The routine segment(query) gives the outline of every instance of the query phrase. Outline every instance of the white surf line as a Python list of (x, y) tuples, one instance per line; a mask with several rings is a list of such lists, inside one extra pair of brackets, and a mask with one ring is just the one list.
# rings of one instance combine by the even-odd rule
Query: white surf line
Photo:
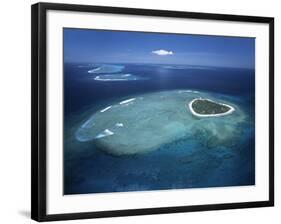
[(126, 100), (122, 101), (119, 103), (120, 105), (128, 103), (133, 101), (137, 98), (133, 98)]
[(110, 109), (112, 106), (109, 106), (105, 108), (99, 111), (102, 113)]
[(115, 126), (118, 127), (124, 127), (124, 124), (122, 123), (116, 123)]
[(184, 92), (189, 93), (199, 93), (199, 91), (191, 90), (179, 90), (179, 93), (186, 93)]
[(103, 78), (97, 79), (95, 78), (96, 81), (130, 81), (126, 79), (101, 79)]
[(94, 80), (99, 81), (128, 81), (128, 79), (124, 78), (103, 78), (99, 76), (96, 76), (94, 79)]
[(100, 70), (102, 68), (100, 67), (93, 69), (88, 71), (88, 73), (93, 73)]
[(90, 127), (94, 126), (95, 123), (94, 122), (92, 118), (91, 118), (88, 120), (83, 124), (82, 125), (81, 127), (84, 128), (92, 128)]
[(178, 92), (180, 93), (191, 92), (193, 91), (191, 90), (179, 90)]
[(230, 110), (224, 113), (214, 114), (200, 114), (194, 111), (192, 107), (193, 102), (197, 100), (203, 100), (201, 97), (200, 98), (196, 98), (192, 100), (189, 104), (189, 108), (193, 115), (200, 117), (217, 117), (222, 116), (233, 113), (235, 111), (234, 107), (231, 106), (223, 103), (219, 103), (207, 98), (205, 100), (207, 100), (214, 103), (225, 106), (229, 108), (230, 108)]
[(124, 74), (120, 76), (124, 77), (128, 77), (132, 75), (130, 74)]
[(105, 137), (112, 135), (114, 135), (114, 132), (113, 132), (108, 129), (106, 129), (103, 131), (94, 138), (97, 139)]

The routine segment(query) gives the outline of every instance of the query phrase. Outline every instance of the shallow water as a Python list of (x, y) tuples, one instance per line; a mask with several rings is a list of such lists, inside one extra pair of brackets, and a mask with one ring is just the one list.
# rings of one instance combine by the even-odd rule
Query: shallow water
[[(226, 115), (223, 117), (213, 117), (199, 118), (194, 116), (189, 109), (188, 105), (193, 99), (197, 98), (218, 99), (222, 102), (223, 97), (219, 95), (189, 90), (175, 90), (171, 91), (164, 91), (134, 96), (133, 98), (127, 99), (106, 107), (98, 111), (92, 115), (79, 127), (75, 133), (76, 139), (81, 142), (86, 142), (90, 141), (101, 149), (110, 154), (117, 155), (142, 154), (159, 149), (162, 145), (189, 138), (194, 138), (195, 134), (202, 133), (204, 136), (200, 138), (200, 142), (205, 145), (207, 141), (213, 142), (214, 146), (227, 144), (234, 139), (239, 139), (243, 130), (238, 126), (246, 121), (246, 116), (237, 105), (231, 105), (235, 108), (235, 113)], [(229, 106), (232, 103), (227, 102)]]

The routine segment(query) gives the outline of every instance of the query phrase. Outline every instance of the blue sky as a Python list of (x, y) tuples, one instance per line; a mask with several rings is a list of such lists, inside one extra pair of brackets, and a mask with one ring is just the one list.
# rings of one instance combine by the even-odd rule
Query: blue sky
[(214, 36), (192, 35), (149, 33), (139, 32), (109, 31), (81, 29), (74, 29), (66, 28), (64, 31), (64, 58), (65, 62), (90, 63), (142, 63), (165, 64), (179, 64), (226, 67), (247, 68), (254, 68), (255, 64), (255, 38), (249, 38), (230, 37)]

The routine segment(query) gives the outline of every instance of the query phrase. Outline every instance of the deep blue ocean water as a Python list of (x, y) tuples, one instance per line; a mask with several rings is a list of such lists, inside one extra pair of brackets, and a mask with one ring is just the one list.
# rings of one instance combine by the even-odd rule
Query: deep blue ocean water
[[(194, 66), (176, 66), (140, 64), (125, 64), (122, 73), (144, 78), (136, 81), (94, 81), (95, 74), (87, 73), (96, 66), (87, 64), (75, 64), (65, 63), (64, 68), (64, 194), (96, 193), (153, 190), (211, 187), (255, 185), (255, 129), (254, 125), (255, 105), (255, 71), (250, 69), (225, 68)], [(221, 95), (239, 106), (247, 116), (248, 122), (242, 127), (243, 131), (239, 142), (235, 142), (230, 145), (217, 145), (211, 149), (191, 137), (188, 141), (182, 140), (164, 145), (157, 150), (150, 153), (124, 156), (113, 156), (97, 149), (93, 142), (81, 143), (76, 140), (74, 133), (83, 120), (99, 109), (118, 99), (133, 95), (174, 89), (190, 89), (215, 93)]]

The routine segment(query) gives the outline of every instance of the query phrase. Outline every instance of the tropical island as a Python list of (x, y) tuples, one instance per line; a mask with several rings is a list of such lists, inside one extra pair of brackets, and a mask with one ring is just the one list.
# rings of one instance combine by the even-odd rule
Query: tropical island
[(198, 117), (208, 117), (223, 116), (229, 114), (231, 114), (234, 110), (235, 109), (231, 106), (223, 103), (219, 103), (209, 99), (198, 98), (194, 98), (189, 104), (189, 108), (192, 114)]
[[(89, 118), (81, 117), (81, 123), (75, 132), (75, 138), (79, 143), (92, 142), (97, 149), (116, 156), (148, 153), (157, 150), (181, 139), (200, 138), (200, 142), (205, 140), (208, 147), (214, 147), (218, 145), (231, 145), (234, 139), (240, 138), (241, 133), (239, 129), (240, 122), (244, 122), (245, 116), (237, 105), (231, 103), (233, 107), (226, 104), (227, 100), (220, 103), (212, 101), (211, 99), (223, 99), (223, 96), (213, 93), (208, 93), (185, 89), (181, 89), (141, 94), (131, 95), (102, 106), (93, 113), (93, 108), (88, 109)], [(223, 117), (228, 114), (234, 111), (233, 106), (235, 106), (235, 116)], [(187, 111), (187, 102), (191, 102), (190, 106), (192, 113)], [(210, 117), (207, 119), (196, 119), (199, 117)], [(215, 116), (222, 116), (219, 119)]]

